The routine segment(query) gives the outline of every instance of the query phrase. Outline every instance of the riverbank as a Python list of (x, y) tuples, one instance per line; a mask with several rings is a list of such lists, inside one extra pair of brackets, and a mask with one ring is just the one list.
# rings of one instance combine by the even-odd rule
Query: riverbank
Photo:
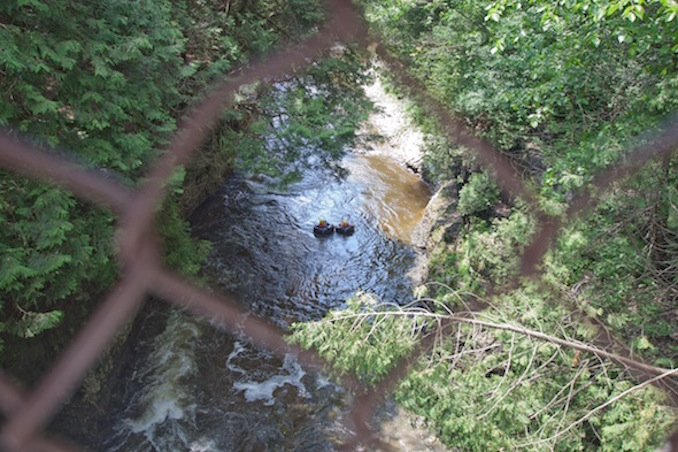
[[(599, 252), (586, 246), (590, 231), (582, 224), (573, 224), (545, 259), (539, 280), (520, 279), (520, 255), (535, 234), (536, 218), (520, 200), (507, 207), (489, 173), (465, 171), (461, 166), (449, 165), (446, 170), (452, 181), (443, 182), (428, 207), (415, 242), (426, 253), (429, 263), (418, 271), (431, 281), (417, 293), (425, 299), (405, 316), (394, 306), (368, 298), (343, 311), (332, 311), (322, 321), (297, 325), (296, 335), (298, 342), (314, 349), (337, 365), (337, 372), (355, 373), (369, 380), (384, 375), (401, 356), (403, 346), (391, 338), (396, 331), (416, 331), (419, 325), (431, 322), (431, 331), (451, 313), (483, 310), (481, 315), (456, 320), (443, 331), (435, 349), (406, 377), (393, 395), (400, 404), (425, 417), (427, 424), (448, 446), (471, 450), (559, 447), (606, 447), (617, 451), (632, 443), (636, 450), (651, 450), (661, 445), (678, 417), (666, 394), (642, 382), (652, 376), (639, 374), (598, 354), (586, 355), (580, 348), (557, 345), (548, 340), (535, 340), (541, 331), (573, 343), (597, 346), (629, 356), (660, 351), (645, 336), (628, 347), (610, 343), (610, 331), (588, 317), (600, 318), (606, 311), (592, 308), (590, 298), (580, 294), (594, 274), (587, 274), (577, 283), (575, 276), (587, 262), (604, 275), (618, 268), (614, 262), (590, 262), (588, 254)], [(436, 143), (449, 164), (464, 152), (448, 144)], [(595, 239), (613, 256), (615, 243), (605, 234)], [(628, 324), (629, 319), (613, 312), (606, 319), (616, 325)], [(610, 220), (600, 212), (593, 212), (593, 221), (611, 226)], [(657, 374), (669, 375), (672, 362), (662, 358), (664, 367)], [(596, 412), (596, 422), (583, 422)], [(422, 305), (432, 312), (416, 312)], [(662, 170), (668, 175), (668, 159)]]

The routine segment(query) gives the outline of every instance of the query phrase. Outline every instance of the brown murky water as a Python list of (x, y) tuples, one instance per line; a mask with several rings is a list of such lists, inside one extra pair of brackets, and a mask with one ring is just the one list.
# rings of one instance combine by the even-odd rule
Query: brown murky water
[(365, 208), (378, 222), (379, 226), (390, 238), (411, 244), (413, 231), (422, 219), (431, 194), (430, 188), (417, 176), (405, 170), (390, 157), (382, 154), (369, 154), (349, 159), (346, 163), (346, 167), (350, 172), (349, 181), (354, 182), (364, 188)]

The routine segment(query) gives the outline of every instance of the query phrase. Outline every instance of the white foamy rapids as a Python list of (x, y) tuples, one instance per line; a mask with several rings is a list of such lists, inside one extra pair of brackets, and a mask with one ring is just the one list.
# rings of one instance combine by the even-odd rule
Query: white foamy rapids
[(275, 399), (274, 394), (275, 390), (288, 384), (297, 388), (299, 396), (306, 398), (310, 398), (310, 394), (301, 380), (306, 374), (294, 357), (290, 354), (286, 354), (282, 368), (280, 369), (283, 373), (271, 377), (261, 382), (256, 382), (251, 380), (239, 381), (235, 382), (233, 386), (237, 391), (244, 391), (245, 398), (248, 402), (263, 401), (264, 405), (271, 406), (275, 404)]
[(370, 115), (361, 134), (375, 133), (384, 138), (383, 142), (372, 143), (375, 151), (388, 155), (400, 162), (416, 168), (420, 168), (424, 146), (424, 135), (417, 126), (413, 124), (408, 115), (406, 101), (386, 92), (378, 75), (372, 84), (364, 87), (365, 93), (379, 110)]
[(210, 439), (205, 438), (201, 438), (192, 442), (189, 447), (189, 452), (220, 452), (220, 451), (215, 441)]
[[(154, 339), (154, 351), (150, 354), (147, 367), (142, 371), (141, 380), (148, 378), (148, 383), (144, 385), (144, 392), (138, 398), (137, 408), (133, 412), (142, 414), (125, 419), (121, 428), (129, 433), (142, 433), (151, 443), (156, 444), (155, 432), (158, 427), (167, 422), (175, 422), (185, 418), (192, 422), (194, 418), (196, 406), (190, 387), (186, 386), (190, 376), (196, 372), (195, 347), (198, 339), (202, 334), (201, 326), (197, 320), (175, 309), (171, 314), (165, 330)], [(176, 425), (171, 430), (177, 430), (178, 436), (182, 437), (180, 426)]]
[(240, 341), (235, 341), (233, 351), (228, 355), (226, 362), (226, 367), (233, 372), (246, 375), (247, 371), (234, 364), (233, 360), (238, 357), (241, 353), (247, 351), (244, 343)]
[(336, 385), (328, 379), (328, 378), (321, 374), (316, 375), (316, 387), (319, 389), (330, 386), (335, 387), (336, 387)]

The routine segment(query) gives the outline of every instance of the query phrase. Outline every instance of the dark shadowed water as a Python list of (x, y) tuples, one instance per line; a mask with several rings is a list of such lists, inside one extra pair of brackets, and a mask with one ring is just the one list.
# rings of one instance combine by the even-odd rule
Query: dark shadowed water
[[(413, 228), (421, 218), (430, 193), (422, 182), (393, 160), (381, 155), (353, 155), (344, 161), (350, 175), (343, 181), (328, 179), (325, 173), (309, 172), (303, 180), (281, 193), (271, 192), (266, 186), (236, 177), (195, 212), (193, 219), (194, 234), (214, 243), (206, 272), (217, 284), (217, 289), (235, 296), (254, 315), (265, 317), (284, 327), (295, 321), (319, 320), (330, 308), (338, 307), (357, 290), (369, 291), (388, 301), (410, 302), (412, 286), (408, 275), (418, 252), (408, 243)], [(342, 388), (300, 367), (292, 355), (281, 360), (251, 346), (247, 337), (223, 331), (182, 312), (162, 307), (148, 315), (148, 322), (166, 321), (163, 332), (140, 338), (128, 371), (118, 407), (111, 411), (110, 428), (102, 442), (92, 448), (115, 451), (161, 451), (292, 450), (331, 451), (345, 434), (338, 419), (347, 406)], [(320, 217), (334, 223), (346, 219), (357, 226), (354, 236), (334, 236), (316, 239), (311, 230)]]
[[(419, 252), (411, 244), (413, 230), (421, 219), (431, 193), (425, 184), (398, 162), (380, 150), (350, 155), (342, 162), (349, 175), (340, 181), (320, 171), (308, 171), (302, 180), (279, 193), (260, 183), (235, 176), (192, 215), (193, 234), (214, 243), (205, 272), (214, 283), (214, 290), (230, 294), (251, 312), (286, 328), (292, 322), (320, 319), (329, 309), (341, 307), (346, 299), (359, 290), (376, 294), (385, 301), (406, 303), (412, 300), (410, 272)], [(146, 310), (134, 333), (135, 347), (128, 350), (118, 381), (112, 389), (116, 394), (97, 434), (78, 439), (94, 450), (121, 451), (250, 451), (261, 450), (326, 451), (335, 449), (347, 432), (339, 420), (347, 408), (347, 397), (339, 384), (330, 382), (315, 370), (302, 368), (290, 354), (281, 359), (253, 347), (244, 335), (223, 330), (161, 303)], [(392, 441), (396, 450), (425, 450), (420, 434), (396, 418)], [(349, 237), (336, 235), (318, 239), (311, 231), (320, 218), (336, 224), (344, 218), (355, 225), (355, 234)]]
[[(253, 313), (266, 317), (285, 327), (291, 321), (318, 319), (329, 309), (341, 305), (347, 298), (360, 289), (374, 293), (388, 301), (409, 300), (411, 291), (408, 273), (415, 259), (415, 252), (409, 243), (413, 228), (420, 220), (430, 194), (426, 186), (392, 159), (377, 155), (356, 155), (344, 160), (350, 176), (344, 181), (329, 179), (322, 173), (309, 172), (303, 181), (290, 187), (283, 193), (272, 193), (264, 186), (245, 180), (234, 179), (217, 195), (200, 208), (193, 217), (195, 235), (209, 239), (214, 245), (207, 271), (224, 291), (236, 294)], [(314, 238), (312, 226), (322, 218), (335, 225), (344, 219), (355, 225), (356, 233), (348, 237), (335, 234), (326, 238)]]

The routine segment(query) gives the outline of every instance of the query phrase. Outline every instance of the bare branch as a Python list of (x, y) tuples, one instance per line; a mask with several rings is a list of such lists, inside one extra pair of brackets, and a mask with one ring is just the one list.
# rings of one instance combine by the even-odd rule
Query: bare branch
[(508, 323), (498, 323), (477, 319), (472, 312), (468, 316), (440, 314), (429, 312), (418, 312), (414, 313), (407, 310), (402, 309), (389, 311), (376, 311), (365, 313), (345, 314), (326, 321), (333, 322), (344, 319), (377, 316), (399, 316), (408, 317), (419, 316), (443, 320), (455, 323), (462, 323), (494, 329), (509, 331), (535, 338), (558, 345), (574, 349), (604, 357), (620, 363), (632, 368), (648, 372), (654, 375), (662, 375), (673, 370), (646, 364), (634, 359), (625, 357), (578, 341), (562, 339), (551, 335)]
[(661, 380), (678, 374), (678, 369), (674, 369), (665, 372), (641, 383), (632, 387), (613, 397), (587, 413), (564, 429), (552, 436), (535, 442), (524, 443), (516, 445), (516, 447), (529, 447), (544, 443), (553, 441), (584, 422), (597, 413), (629, 394), (644, 388), (649, 385)]

